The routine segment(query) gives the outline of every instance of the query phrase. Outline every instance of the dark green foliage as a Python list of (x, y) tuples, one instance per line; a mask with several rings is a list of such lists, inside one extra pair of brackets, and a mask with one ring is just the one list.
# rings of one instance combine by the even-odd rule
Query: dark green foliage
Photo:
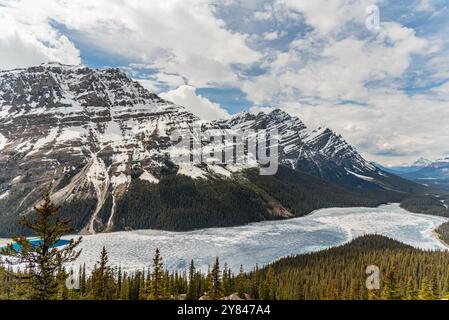
[(272, 219), (262, 198), (258, 195), (243, 185), (231, 180), (219, 180), (195, 181), (187, 177), (179, 176), (170, 176), (161, 180), (159, 184), (151, 184), (145, 181), (133, 180), (127, 192), (123, 198), (117, 201), (117, 208), (115, 228), (120, 230), (146, 228), (181, 231), (210, 227), (221, 227), (245, 224), (251, 222)]
[(28, 284), (30, 291), (30, 298), (42, 300), (53, 299), (60, 282), (58, 276), (62, 271), (63, 263), (71, 262), (77, 259), (80, 253), (75, 250), (82, 238), (73, 239), (62, 249), (52, 248), (52, 246), (60, 240), (62, 236), (74, 230), (70, 226), (70, 221), (66, 219), (61, 219), (58, 215), (59, 207), (55, 206), (51, 201), (48, 193), (44, 194), (42, 203), (33, 209), (37, 212), (31, 217), (22, 217), (21, 224), (26, 228), (30, 230), (34, 236), (38, 237), (40, 243), (36, 245), (32, 245), (25, 237), (14, 237), (13, 241), (19, 245), (21, 249), (16, 249), (12, 242), (5, 247), (0, 252), (6, 259), (6, 263), (10, 265), (24, 264), (28, 266), (26, 272), (17, 276)]
[[(414, 299), (418, 298), (429, 299), (444, 297), (447, 293), (447, 278), (449, 274), (449, 253), (442, 251), (431, 252), (419, 250), (382, 236), (372, 235), (359, 238), (348, 244), (338, 247), (318, 252), (282, 259), (270, 265), (277, 277), (276, 299)], [(365, 270), (368, 265), (375, 265), (379, 267), (381, 272), (381, 289), (368, 292), (365, 286), (366, 277)], [(267, 280), (268, 270), (266, 267), (258, 276)], [(255, 273), (249, 276), (254, 277)]]
[(276, 175), (272, 176), (263, 176), (259, 175), (257, 170), (248, 170), (246, 174), (249, 180), (279, 202), (298, 217), (320, 208), (360, 206), (371, 207), (390, 202), (399, 202), (405, 195), (400, 193), (378, 190), (360, 189), (345, 187), (325, 181), (313, 176), (299, 171), (295, 171), (281, 165)]
[(94, 211), (97, 203), (96, 199), (90, 198), (84, 199), (75, 199), (69, 202), (64, 203), (60, 210), (60, 216), (66, 218), (71, 219), (73, 228), (78, 233), (82, 228), (88, 224), (90, 217)]
[[(219, 299), (231, 294), (238, 294), (241, 298), (262, 299), (346, 299), (350, 300), (369, 299), (438, 299), (447, 297), (449, 286), (449, 253), (442, 251), (431, 252), (419, 250), (382, 236), (371, 235), (359, 238), (346, 245), (318, 252), (285, 258), (261, 269), (256, 266), (251, 272), (245, 273), (242, 268), (236, 275), (226, 265), (222, 271), (217, 258), (207, 273), (198, 272), (192, 262), (187, 273), (170, 272), (164, 269), (160, 253), (156, 251), (151, 268), (148, 272), (123, 273), (120, 269), (112, 269), (108, 264), (107, 253), (103, 248), (99, 262), (91, 274), (86, 274), (84, 267), (80, 269), (80, 290), (67, 290), (59, 280), (54, 299), (122, 299), (126, 300), (151, 299), (176, 299), (185, 294), (187, 299), (195, 300), (204, 295), (210, 299)], [(17, 273), (0, 268), (0, 299), (16, 299), (27, 298), (29, 293), (29, 285), (16, 279), (27, 272)], [(368, 265), (377, 265), (380, 269), (380, 290), (367, 290), (365, 286), (366, 276), (365, 270)], [(56, 277), (64, 280), (65, 270), (59, 270)]]
[(411, 212), (417, 213), (421, 213), (439, 216), (443, 216), (448, 217), (449, 215), (449, 211), (439, 199), (435, 197), (422, 195), (417, 195), (408, 197), (403, 201), (401, 203), (401, 207)]
[[(320, 208), (362, 206), (371, 207), (390, 202), (400, 202), (406, 198), (410, 198), (409, 194), (375, 188), (357, 188), (333, 183), (303, 172), (280, 166), (276, 176), (261, 176), (258, 169), (252, 169), (233, 175), (233, 179), (221, 179), (210, 175), (207, 180), (194, 180), (186, 176), (176, 175), (177, 167), (168, 161), (158, 174), (160, 181), (157, 185), (137, 178), (142, 172), (135, 168), (132, 172), (132, 181), (124, 195), (116, 197), (116, 209), (112, 231), (149, 228), (176, 231), (185, 231), (202, 228), (232, 226), (273, 219), (278, 219), (289, 216), (287, 211), (296, 216), (304, 215)], [(63, 204), (60, 215), (71, 219), (75, 230), (80, 231), (86, 226), (95, 210), (97, 203), (93, 186), (86, 185), (82, 193), (87, 197), (72, 199)], [(17, 227), (17, 204), (26, 196), (25, 205), (30, 206), (36, 201), (34, 193), (29, 195), (30, 190), (25, 190), (12, 192), (7, 202), (3, 201), (0, 208), (0, 235), (5, 237), (16, 233), (27, 235), (22, 228)], [(113, 198), (110, 193), (98, 214), (98, 230), (102, 232), (111, 214)], [(70, 177), (65, 177), (60, 181), (58, 188), (67, 183)], [(434, 213), (439, 215), (443, 204), (439, 203), (440, 208)]]
[(449, 245), (449, 222), (445, 222), (445, 223), (441, 225), (437, 228), (435, 232), (438, 234), (440, 240), (444, 242), (448, 245)]
[(111, 214), (113, 203), (112, 193), (110, 193), (107, 197), (105, 201), (98, 214), (98, 216), (101, 222), (105, 225), (106, 225), (108, 221)]
[[(223, 227), (279, 218), (273, 212), (276, 207), (284, 207), (296, 216), (307, 214), (314, 210), (327, 207), (364, 206), (372, 207), (389, 202), (399, 202), (405, 195), (401, 193), (378, 190), (359, 189), (340, 186), (320, 179), (310, 175), (281, 166), (277, 174), (273, 176), (260, 176), (257, 169), (248, 171), (236, 176), (232, 179), (193, 180), (188, 177), (172, 175), (168, 175), (162, 178), (159, 184), (152, 184), (134, 178), (124, 197), (117, 200), (114, 226), (115, 230), (139, 229), (149, 228), (176, 231), (184, 231), (209, 227)], [(110, 206), (111, 201), (107, 200), (106, 207)]]
[(115, 299), (118, 293), (114, 290), (116, 285), (112, 268), (109, 265), (109, 261), (108, 254), (105, 247), (103, 247), (100, 256), (100, 260), (96, 264), (92, 273), (89, 283), (91, 287), (91, 298), (97, 300), (106, 300)]
[(208, 297), (215, 300), (220, 298), (223, 297), (222, 283), (221, 278), (221, 272), (219, 262), (219, 258), (217, 257), (214, 263), (213, 267), (209, 276), (209, 286)]

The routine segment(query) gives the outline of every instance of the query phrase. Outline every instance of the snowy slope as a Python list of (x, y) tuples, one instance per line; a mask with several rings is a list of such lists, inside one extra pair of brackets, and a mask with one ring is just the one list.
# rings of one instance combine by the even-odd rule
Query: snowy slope
[[(183, 107), (164, 100), (145, 89), (118, 69), (93, 69), (80, 66), (69, 66), (56, 63), (48, 63), (35, 67), (0, 72), (0, 232), (7, 234), (16, 232), (17, 217), (30, 212), (44, 191), (50, 189), (54, 201), (65, 204), (63, 213), (73, 220), (78, 230), (87, 233), (116, 230), (119, 202), (128, 196), (133, 181), (143, 181), (148, 183), (147, 190), (161, 181), (168, 172), (180, 177), (190, 177), (194, 183), (206, 180), (233, 179), (233, 174), (258, 164), (253, 161), (248, 164), (223, 166), (212, 164), (206, 166), (182, 165), (174, 168), (169, 165), (174, 154), (179, 151), (169, 137), (175, 128), (191, 130), (199, 119)], [(359, 187), (398, 189), (388, 181), (388, 176), (362, 158), (359, 153), (340, 136), (326, 128), (309, 129), (298, 119), (278, 109), (268, 114), (257, 114), (241, 113), (229, 120), (202, 124), (202, 128), (227, 129), (278, 129), (280, 133), (280, 162), (293, 169), (307, 172), (331, 181)], [(273, 201), (267, 200), (266, 209), (273, 215)], [(274, 203), (275, 207), (287, 212), (281, 203)], [(261, 215), (258, 221), (267, 218)], [(150, 208), (139, 208), (144, 212)]]
[(279, 108), (269, 113), (250, 114), (246, 112), (240, 113), (228, 120), (215, 121), (215, 125), (222, 128), (245, 129), (277, 129), (280, 137), (280, 161), (291, 168), (309, 173), (330, 181), (358, 187), (371, 188), (381, 188), (402, 191), (407, 182), (397, 181), (397, 177), (380, 169), (364, 159), (353, 146), (346, 142), (342, 136), (325, 127), (317, 128), (308, 128), (299, 118), (291, 116)]

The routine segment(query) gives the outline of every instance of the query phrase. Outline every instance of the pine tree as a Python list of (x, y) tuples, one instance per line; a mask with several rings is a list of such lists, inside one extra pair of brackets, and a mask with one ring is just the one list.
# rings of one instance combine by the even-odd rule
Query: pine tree
[(126, 271), (123, 275), (123, 283), (121, 287), (120, 296), (119, 294), (119, 299), (123, 300), (127, 300), (130, 299), (129, 290), (129, 285), (130, 281), (128, 277)]
[(163, 299), (165, 294), (163, 291), (163, 275), (164, 271), (163, 268), (163, 264), (159, 249), (156, 249), (155, 254), (153, 258), (152, 270), (150, 279), (149, 284), (147, 284), (148, 289), (147, 290), (147, 294), (148, 294), (147, 298), (151, 300), (158, 300)]
[(418, 292), (415, 288), (415, 283), (412, 277), (409, 277), (405, 289), (405, 294), (404, 299), (407, 300), (416, 300), (418, 297)]
[(216, 299), (220, 299), (222, 296), (222, 290), (221, 275), (219, 263), (219, 258), (217, 257), (214, 264), (210, 274), (210, 279), (208, 295), (210, 298), (216, 300)]
[(224, 265), (222, 280), (223, 284), (223, 292), (224, 296), (227, 296), (233, 293), (232, 290), (231, 275), (228, 268), (227, 263), (225, 263), (225, 267)]
[(436, 274), (434, 274), (433, 278), (432, 276), (431, 287), (433, 292), (434, 298), (434, 299), (438, 299), (440, 296), (440, 292), (439, 288), (438, 281)]
[(197, 289), (196, 276), (196, 271), (193, 260), (192, 259), (189, 267), (188, 278), (188, 284), (187, 297), (186, 295), (187, 300), (194, 300), (198, 298), (199, 297), (199, 293)]
[(396, 300), (401, 298), (400, 291), (397, 284), (396, 275), (396, 269), (394, 265), (392, 264), (389, 269), (384, 279), (383, 287), (381, 295), (381, 299), (384, 300)]
[(374, 289), (368, 289), (368, 300), (378, 300), (378, 290)]
[(261, 281), (261, 287), (259, 291), (259, 298), (262, 300), (275, 300), (276, 298), (276, 289), (277, 285), (276, 276), (272, 267), (271, 266), (267, 269), (265, 281)]
[(79, 287), (80, 293), (83, 297), (85, 295), (86, 291), (86, 267), (84, 263), (81, 268), (80, 266), (80, 274), (79, 278), (80, 280)]
[(105, 300), (112, 299), (114, 292), (113, 290), (114, 286), (114, 276), (112, 268), (109, 265), (109, 260), (107, 251), (105, 247), (103, 247), (100, 256), (100, 260), (96, 264), (92, 273), (92, 290), (91, 294), (93, 299), (100, 300)]
[(427, 278), (424, 277), (422, 280), (421, 285), (421, 287), (418, 294), (418, 299), (421, 300), (431, 300), (435, 299), (435, 297), (432, 288), (427, 279)]
[(57, 274), (58, 270), (60, 270), (64, 263), (71, 262), (77, 259), (80, 253), (76, 248), (83, 238), (71, 239), (64, 248), (55, 248), (54, 245), (59, 242), (62, 236), (69, 233), (74, 230), (70, 226), (70, 220), (58, 217), (59, 206), (54, 205), (51, 200), (49, 193), (44, 193), (42, 204), (34, 207), (35, 212), (31, 219), (26, 216), (21, 219), (21, 225), (31, 230), (34, 235), (39, 239), (39, 243), (33, 245), (24, 237), (16, 237), (12, 240), (17, 243), (20, 249), (16, 249), (12, 242), (0, 251), (1, 255), (8, 257), (5, 261), (10, 265), (21, 264), (25, 264), (29, 266), (27, 274), (20, 274), (20, 280), (29, 281), (29, 288), (31, 291), (30, 298), (34, 299), (43, 300), (52, 299), (56, 293), (58, 285)]
[(239, 297), (242, 298), (244, 297), (245, 289), (245, 275), (243, 267), (243, 265), (240, 266), (239, 274), (237, 275), (236, 282), (236, 290)]
[(117, 287), (116, 292), (115, 294), (117, 299), (120, 299), (120, 295), (122, 287), (123, 281), (122, 276), (122, 272), (121, 267), (119, 267), (117, 273)]
[(59, 282), (58, 291), (56, 297), (57, 300), (67, 300), (69, 295), (68, 289), (66, 285), (65, 286), (65, 282), (68, 276), (68, 275), (63, 267), (57, 273), (57, 281)]

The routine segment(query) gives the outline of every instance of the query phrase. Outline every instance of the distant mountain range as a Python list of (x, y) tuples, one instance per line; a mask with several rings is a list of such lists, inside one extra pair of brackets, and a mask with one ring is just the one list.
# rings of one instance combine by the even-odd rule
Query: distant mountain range
[(425, 187), (399, 177), (368, 162), (340, 136), (328, 128), (309, 129), (301, 120), (280, 110), (260, 114), (240, 113), (231, 118), (202, 124), (204, 128), (225, 129), (277, 129), (279, 133), (279, 157), (281, 166), (277, 175), (260, 177), (253, 166), (175, 164), (172, 160), (173, 142), (169, 139), (170, 133), (179, 128), (190, 130), (199, 119), (185, 108), (164, 100), (143, 88), (118, 69), (98, 69), (49, 63), (34, 67), (0, 72), (0, 235), (10, 235), (18, 232), (18, 217), (30, 213), (44, 191), (50, 190), (54, 201), (63, 204), (62, 215), (71, 218), (77, 231), (87, 233), (144, 228), (153, 228), (171, 230), (188, 230), (204, 227), (236, 225), (261, 220), (287, 218), (304, 214), (321, 207), (362, 205), (372, 206), (391, 201), (399, 201), (410, 193), (424, 192)]
[(445, 157), (435, 160), (431, 160), (423, 158), (418, 159), (418, 160), (409, 166), (387, 167), (383, 167), (377, 164), (376, 165), (383, 170), (391, 173), (399, 175), (407, 179), (413, 180), (423, 184), (429, 185), (440, 186), (449, 185), (449, 157)]

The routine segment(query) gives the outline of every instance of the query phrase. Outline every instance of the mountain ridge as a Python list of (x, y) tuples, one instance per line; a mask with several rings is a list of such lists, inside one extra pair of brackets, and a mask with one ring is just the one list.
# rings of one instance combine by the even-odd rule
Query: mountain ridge
[[(248, 179), (245, 173), (255, 166), (251, 165), (173, 164), (172, 158), (175, 147), (169, 136), (176, 129), (193, 130), (194, 123), (200, 120), (185, 108), (162, 99), (144, 88), (117, 68), (99, 69), (50, 63), (34, 67), (0, 72), (0, 222), (16, 221), (18, 216), (29, 213), (44, 190), (49, 189), (56, 203), (68, 203), (65, 214), (75, 220), (76, 230), (89, 233), (131, 228), (160, 226), (167, 229), (166, 217), (173, 213), (172, 224), (178, 219), (190, 226), (186, 213), (188, 204), (198, 209), (205, 203), (219, 213), (225, 221), (211, 223), (206, 226), (223, 225), (245, 223), (258, 220), (290, 217), (295, 215), (270, 193)], [(319, 184), (327, 180), (335, 191), (339, 184), (349, 195), (354, 188), (394, 193), (393, 198), (418, 186), (384, 172), (368, 162), (340, 136), (326, 128), (309, 130), (302, 121), (276, 108), (272, 113), (254, 115), (242, 113), (228, 120), (201, 122), (203, 128), (234, 129), (278, 129), (280, 133), (280, 165), (303, 174), (318, 177), (318, 181), (308, 177), (304, 183)], [(230, 201), (237, 201), (236, 192), (248, 193), (239, 210), (231, 210), (221, 198), (225, 196)], [(130, 194), (130, 190), (137, 192), (155, 192), (148, 195), (159, 207), (140, 207), (138, 201), (146, 203), (145, 199)], [(166, 194), (174, 191), (160, 181), (169, 179), (177, 187), (171, 198)], [(220, 195), (218, 184), (229, 190), (226, 195)], [(173, 207), (170, 202), (175, 202), (174, 196), (184, 200)], [(131, 210), (142, 210), (142, 217)], [(208, 196), (214, 199), (218, 204), (207, 201)], [(227, 215), (226, 210), (232, 211), (233, 215)]]

